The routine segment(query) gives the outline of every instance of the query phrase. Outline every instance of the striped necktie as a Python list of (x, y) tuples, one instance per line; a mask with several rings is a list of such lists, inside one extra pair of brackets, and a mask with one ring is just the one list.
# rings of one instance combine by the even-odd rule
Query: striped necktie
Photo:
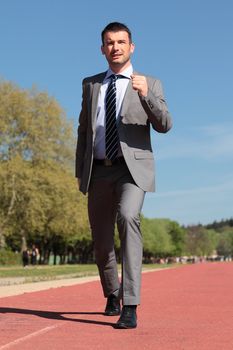
[(118, 75), (112, 75), (111, 80), (107, 89), (106, 94), (105, 106), (106, 108), (106, 125), (105, 136), (106, 158), (112, 160), (113, 160), (117, 157), (119, 145), (119, 138), (117, 129), (116, 116), (116, 80), (118, 79)]

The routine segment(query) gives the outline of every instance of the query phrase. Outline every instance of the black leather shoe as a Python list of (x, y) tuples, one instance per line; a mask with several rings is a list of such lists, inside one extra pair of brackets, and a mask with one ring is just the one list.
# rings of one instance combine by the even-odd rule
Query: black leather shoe
[(132, 305), (128, 306), (123, 306), (123, 307), (120, 318), (119, 319), (115, 327), (119, 329), (127, 329), (136, 328), (137, 326), (137, 321), (136, 306)]
[(118, 298), (114, 295), (110, 295), (107, 299), (107, 302), (105, 310), (105, 315), (110, 316), (115, 316), (120, 315), (121, 311), (120, 302)]

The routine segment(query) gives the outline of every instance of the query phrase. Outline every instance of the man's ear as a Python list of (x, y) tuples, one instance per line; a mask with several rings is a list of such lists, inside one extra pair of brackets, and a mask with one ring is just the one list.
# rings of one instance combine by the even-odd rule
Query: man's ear
[(130, 52), (133, 53), (135, 49), (135, 45), (136, 44), (132, 43), (131, 44)]
[(103, 44), (101, 47), (101, 51), (103, 55), (105, 55), (104, 48)]

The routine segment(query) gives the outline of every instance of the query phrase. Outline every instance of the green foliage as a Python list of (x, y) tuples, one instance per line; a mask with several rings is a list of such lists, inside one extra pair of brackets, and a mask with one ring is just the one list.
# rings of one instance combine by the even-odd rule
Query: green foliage
[[(59, 242), (63, 246), (74, 243), (78, 239), (82, 239), (85, 234), (89, 236), (89, 229), (86, 212), (86, 201), (77, 190), (75, 178), (66, 170), (54, 163), (48, 164), (34, 164), (20, 159), (14, 167), (15, 182), (14, 183), (15, 198), (14, 207), (5, 226), (5, 233), (7, 241), (13, 240), (16, 248), (20, 250), (19, 244), (24, 236), (28, 242), (39, 244), (42, 250), (47, 243), (54, 248)], [(11, 183), (8, 183), (7, 178), (1, 182), (2, 192), (7, 196), (2, 201), (9, 202), (10, 198), (6, 195), (11, 193)], [(8, 166), (8, 164), (4, 164), (3, 169)]]
[(176, 256), (178, 257), (181, 256), (185, 253), (185, 248), (186, 232), (177, 222), (173, 221), (172, 220), (169, 224), (169, 235), (171, 236), (173, 247), (171, 256)]
[(21, 250), (22, 239), (30, 245), (36, 242), (44, 255), (55, 249), (64, 251), (68, 245), (74, 245), (78, 239), (83, 239), (84, 236), (90, 238), (86, 209), (86, 199), (78, 192), (76, 181), (73, 175), (74, 149), (75, 143), (71, 125), (66, 119), (63, 111), (56, 101), (45, 93), (39, 92), (35, 90), (25, 91), (10, 83), (1, 83), (0, 88), (0, 180), (0, 245), (4, 246), (7, 242), (14, 249)]
[(233, 227), (229, 227), (227, 226), (223, 228), (222, 227), (221, 232), (218, 232), (218, 238), (217, 251), (218, 255), (227, 257), (232, 256), (233, 256)]
[(4, 249), (0, 250), (0, 265), (19, 265), (21, 262), (21, 255), (19, 253), (15, 253), (10, 250), (7, 250)]
[(171, 255), (172, 251), (174, 248), (171, 237), (169, 234), (169, 227), (170, 221), (162, 219), (149, 219), (142, 217), (142, 221), (141, 226), (143, 236), (144, 256), (148, 258), (152, 257), (162, 257)]
[(221, 230), (226, 228), (229, 227), (233, 227), (233, 218), (229, 219), (222, 220), (218, 222), (219, 221), (214, 221), (214, 222), (205, 226), (208, 229), (213, 229), (217, 231), (220, 231), (221, 233)]
[(202, 226), (192, 226), (194, 227), (189, 227), (187, 230), (187, 239), (186, 241), (187, 253), (194, 256), (209, 256), (213, 254), (215, 252), (217, 244), (217, 235), (215, 231), (213, 230), (207, 229)]
[(60, 163), (65, 164), (73, 160), (73, 150), (72, 148), (74, 141), (72, 134), (72, 125), (66, 119), (64, 112), (56, 101), (44, 92), (39, 92), (34, 89), (30, 90), (22, 90), (12, 83), (4, 82), (0, 84), (0, 141), (0, 160), (10, 160), (18, 156), (23, 159), (28, 160), (33, 162), (53, 160)]

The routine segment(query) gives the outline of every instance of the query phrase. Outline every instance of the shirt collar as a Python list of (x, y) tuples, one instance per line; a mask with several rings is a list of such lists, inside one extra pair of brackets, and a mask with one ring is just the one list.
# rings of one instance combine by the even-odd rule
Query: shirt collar
[[(133, 68), (131, 64), (129, 67), (128, 67), (123, 71), (118, 75), (120, 75), (126, 78), (130, 79), (130, 78), (133, 73)], [(104, 79), (104, 81), (107, 81), (111, 75), (116, 74), (110, 69), (112, 68), (109, 68)]]

